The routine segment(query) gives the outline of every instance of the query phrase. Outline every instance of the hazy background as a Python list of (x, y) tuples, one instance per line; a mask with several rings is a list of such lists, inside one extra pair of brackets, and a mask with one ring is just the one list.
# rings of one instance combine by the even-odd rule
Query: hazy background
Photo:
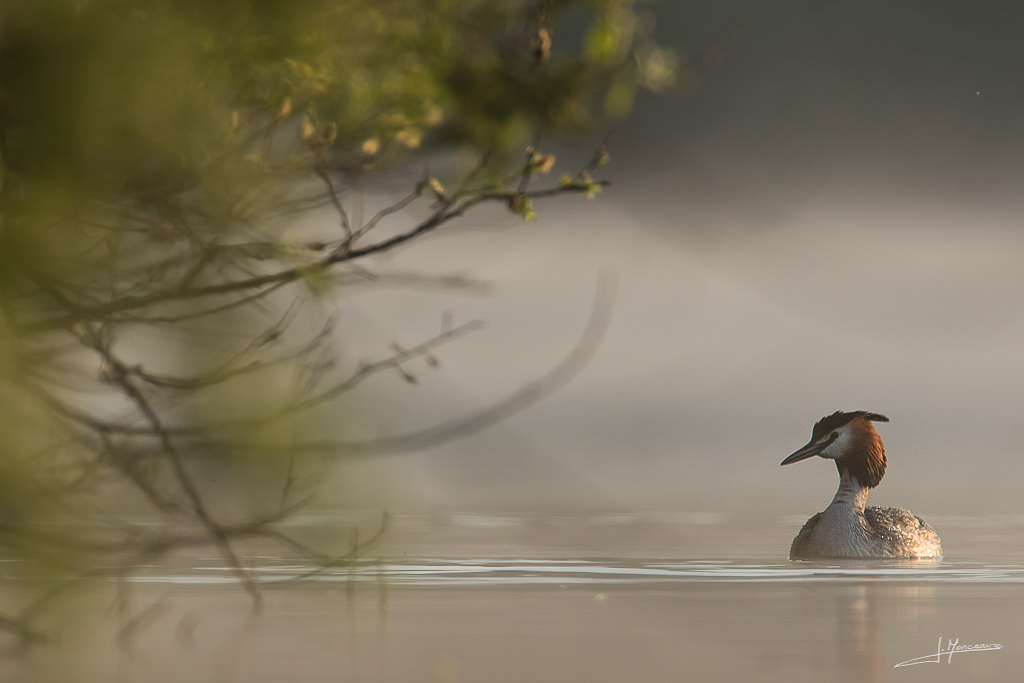
[[(340, 303), (349, 359), (380, 356), (392, 340), (409, 346), (434, 334), (446, 308), (460, 321), (486, 317), (489, 329), (442, 349), (439, 372), (411, 365), (421, 384), (410, 387), (397, 374), (378, 377), (352, 402), (369, 435), (401, 433), (478, 409), (545, 373), (571, 349), (585, 325), (600, 271), (617, 273), (618, 294), (612, 326), (595, 359), (568, 388), (485, 432), (421, 453), (346, 464), (337, 494), (357, 506), (403, 509), (571, 510), (665, 509), (751, 513), (772, 508), (809, 514), (826, 506), (838, 481), (834, 466), (818, 459), (781, 469), (778, 462), (808, 439), (813, 421), (837, 409), (882, 411), (893, 423), (879, 426), (889, 457), (889, 472), (871, 502), (906, 506), (923, 515), (1021, 511), (1024, 383), (1024, 197), (1024, 42), (1020, 37), (1024, 10), (1012, 3), (912, 2), (881, 3), (715, 2), (655, 4), (661, 40), (687, 54), (699, 54), (727, 24), (742, 16), (746, 23), (722, 61), (693, 87), (641, 102), (630, 119), (618, 126), (607, 176), (614, 184), (594, 201), (565, 197), (539, 206), (540, 221), (526, 226), (502, 213), (482, 214), (376, 262), (381, 269), (461, 272), (493, 283), (489, 297), (425, 291), (351, 289)], [(574, 171), (571, 152), (561, 151), (555, 173)]]

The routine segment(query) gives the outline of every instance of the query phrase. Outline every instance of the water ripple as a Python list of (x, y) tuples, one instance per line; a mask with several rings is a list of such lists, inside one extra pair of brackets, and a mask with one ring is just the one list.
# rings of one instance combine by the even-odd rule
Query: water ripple
[[(830, 563), (750, 563), (711, 560), (683, 561), (660, 559), (643, 561), (547, 560), (485, 560), (408, 559), (397, 562), (363, 560), (348, 566), (317, 571), (315, 567), (292, 564), (263, 566), (252, 570), (258, 582), (268, 584), (305, 580), (324, 582), (383, 582), (395, 586), (496, 586), (635, 585), (701, 583), (803, 583), (872, 581), (907, 583), (989, 583), (1000, 584), (1024, 582), (1024, 566), (926, 561), (881, 562), (849, 561)], [(219, 584), (235, 581), (226, 567), (201, 567), (185, 575), (137, 576), (129, 580), (140, 583)]]

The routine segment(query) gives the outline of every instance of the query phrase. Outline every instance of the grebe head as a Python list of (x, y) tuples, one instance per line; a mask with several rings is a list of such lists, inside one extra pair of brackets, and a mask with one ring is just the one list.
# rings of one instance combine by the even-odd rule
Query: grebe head
[(804, 446), (783, 460), (781, 464), (786, 465), (816, 456), (835, 460), (841, 476), (845, 472), (855, 477), (862, 485), (872, 488), (878, 485), (885, 473), (886, 464), (883, 443), (872, 425), (872, 421), (889, 422), (888, 418), (882, 415), (865, 411), (842, 412), (838, 411), (819, 420), (813, 427), (811, 440)]

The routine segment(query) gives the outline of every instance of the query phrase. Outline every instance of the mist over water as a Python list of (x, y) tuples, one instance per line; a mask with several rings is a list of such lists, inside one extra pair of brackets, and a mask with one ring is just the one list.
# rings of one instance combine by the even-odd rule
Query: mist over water
[[(596, 201), (570, 198), (538, 206), (540, 221), (526, 226), (497, 212), (380, 259), (381, 269), (463, 273), (491, 283), (489, 295), (378, 289), (351, 293), (340, 308), (350, 359), (431, 336), (447, 309), (459, 321), (486, 318), (488, 328), (439, 350), (440, 369), (412, 366), (418, 385), (381, 375), (354, 406), (367, 436), (401, 434), (475, 412), (544, 375), (567, 354), (583, 332), (601, 272), (615, 275), (617, 291), (613, 320), (595, 357), (567, 388), (482, 432), (418, 453), (366, 459), (340, 465), (335, 494), (353, 507), (393, 512), (396, 520), (372, 564), (323, 577), (290, 599), (314, 619), (348, 582), (352, 680), (411, 679), (430, 671), (431, 680), (933, 680), (935, 675), (996, 680), (1018, 667), (1021, 564), (1020, 406), (1024, 404), (1024, 234), (1020, 229), (1024, 172), (1024, 89), (1016, 73), (1024, 53), (1015, 6), (947, 3), (850, 4), (707, 2), (658, 5), (661, 38), (695, 54), (740, 15), (746, 23), (722, 61), (690, 89), (642, 103), (618, 128), (607, 175), (613, 183)], [(805, 518), (827, 506), (838, 482), (834, 464), (816, 459), (781, 469), (780, 460), (807, 441), (813, 421), (838, 409), (880, 411), (893, 421), (878, 426), (889, 456), (888, 474), (869, 503), (906, 507), (930, 521), (943, 539), (945, 559), (928, 563), (789, 563), (788, 544)], [(935, 667), (894, 665), (933, 653), (937, 638), (1006, 644)], [(558, 160), (567, 167), (590, 152), (564, 149)], [(302, 570), (266, 562), (266, 577)], [(278, 647), (268, 634), (251, 661)]]
[(385, 385), (390, 423), (371, 426), (391, 432), (480, 407), (540, 376), (566, 353), (582, 330), (599, 271), (617, 274), (618, 294), (612, 325), (596, 358), (568, 388), (485, 432), (416, 456), (357, 465), (382, 483), (380, 505), (505, 509), (778, 509), (816, 511), (829, 502), (837, 479), (833, 465), (816, 460), (781, 470), (780, 459), (806, 441), (814, 420), (837, 409), (879, 411), (893, 420), (879, 429), (889, 456), (889, 473), (870, 501), (934, 513), (975, 514), (1019, 509), (1017, 491), (1024, 472), (1018, 441), (1024, 382), (1024, 286), (1021, 182), (1024, 178), (1024, 88), (1016, 75), (1024, 50), (1013, 28), (1018, 9), (997, 4), (919, 3), (843, 5), (736, 3), (667, 3), (658, 8), (661, 37), (695, 55), (737, 16), (746, 23), (719, 65), (703, 74), (696, 85), (661, 99), (643, 100), (631, 119), (619, 126), (607, 174), (614, 184), (592, 203), (567, 199), (540, 206), (540, 223), (520, 227), (512, 219), (480, 220), (481, 231), (438, 237), (391, 258), (390, 264), (433, 270), (458, 269), (494, 283), (495, 295), (482, 298), (399, 292), (354, 298), (345, 312), (358, 327), (377, 325), (365, 348), (395, 339), (413, 340), (449, 307), (459, 318), (486, 317), (489, 329), (444, 351), (445, 367), (414, 389)]

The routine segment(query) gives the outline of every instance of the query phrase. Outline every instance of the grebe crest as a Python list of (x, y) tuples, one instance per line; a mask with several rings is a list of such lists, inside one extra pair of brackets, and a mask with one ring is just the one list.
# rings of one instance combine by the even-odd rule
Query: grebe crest
[(913, 558), (942, 556), (939, 538), (928, 524), (908, 511), (900, 508), (865, 507), (868, 491), (880, 483), (886, 471), (886, 458), (883, 443), (871, 423), (890, 421), (883, 415), (865, 411), (838, 411), (819, 420), (813, 427), (811, 440), (806, 445), (783, 460), (781, 464), (786, 465), (815, 456), (834, 460), (840, 475), (839, 488), (830, 506), (808, 520), (793, 541), (789, 559), (840, 558)]

